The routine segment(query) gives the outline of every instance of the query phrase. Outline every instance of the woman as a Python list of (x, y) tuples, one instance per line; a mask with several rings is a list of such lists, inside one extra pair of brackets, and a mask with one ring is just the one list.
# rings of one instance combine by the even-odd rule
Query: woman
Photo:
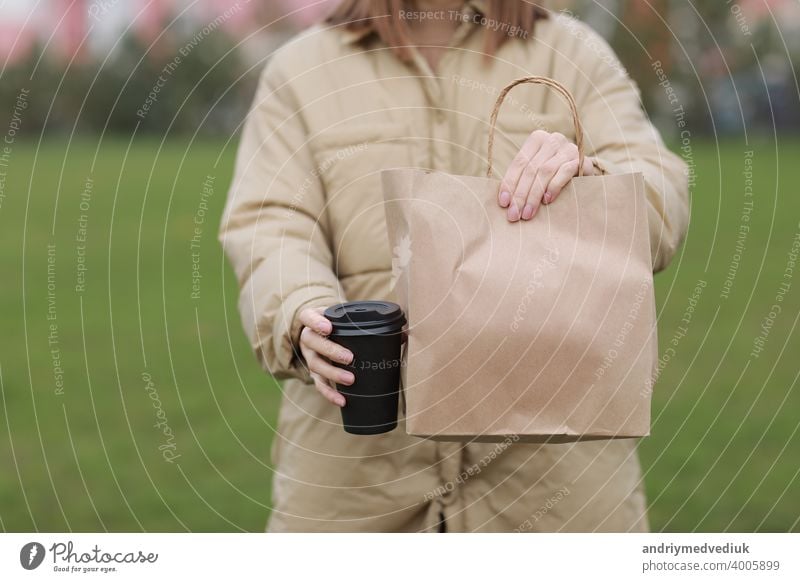
[[(344, 0), (325, 24), (310, 29), (277, 51), (264, 72), (243, 136), (220, 237), (241, 284), (240, 308), (246, 332), (264, 369), (286, 383), (272, 453), (275, 471), (270, 531), (646, 531), (646, 505), (635, 442), (624, 440), (559, 445), (440, 443), (405, 436), (403, 428), (372, 438), (343, 432), (338, 409), (345, 401), (331, 383), (352, 383), (352, 375), (331, 365), (328, 360), (348, 362), (354, 356), (324, 337), (332, 330), (323, 308), (345, 300), (390, 299), (392, 253), (388, 246), (379, 175), (387, 167), (417, 166), (463, 175), (480, 175), (484, 169), (488, 116), (499, 90), (516, 78), (538, 74), (557, 79), (574, 94), (585, 129), (588, 158), (584, 173), (642, 171), (646, 181), (654, 271), (666, 267), (683, 237), (688, 221), (687, 181), (683, 161), (668, 151), (641, 110), (637, 91), (606, 44), (584, 25), (522, 1)], [(499, 117), (495, 165), (507, 169), (497, 196), (498, 209), (511, 221), (530, 221), (533, 229), (541, 204), (557, 204), (559, 192), (578, 171), (578, 156), (570, 114), (560, 97), (539, 86), (516, 87)]]

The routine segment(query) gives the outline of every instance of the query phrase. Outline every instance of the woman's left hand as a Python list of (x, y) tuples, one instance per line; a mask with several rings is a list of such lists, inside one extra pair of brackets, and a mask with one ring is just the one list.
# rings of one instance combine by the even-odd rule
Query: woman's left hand
[[(578, 174), (579, 155), (577, 146), (560, 133), (552, 133), (537, 129), (529, 136), (509, 167), (502, 181), (498, 196), (499, 205), (507, 210), (508, 221), (530, 220), (537, 212), (541, 204), (549, 204), (554, 201), (572, 178)], [(583, 167), (583, 175), (590, 176), (596, 174), (592, 158), (585, 157)]]

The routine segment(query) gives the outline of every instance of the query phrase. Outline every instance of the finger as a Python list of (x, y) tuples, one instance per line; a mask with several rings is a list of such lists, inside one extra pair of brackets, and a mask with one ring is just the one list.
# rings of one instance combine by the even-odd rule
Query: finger
[(533, 207), (526, 209), (528, 197), (540, 169), (543, 164), (557, 153), (560, 146), (560, 141), (563, 137), (559, 138), (559, 134), (549, 134), (540, 147), (537, 153), (530, 159), (526, 168), (514, 191), (512, 204), (508, 208), (507, 216), (508, 220), (513, 222), (520, 219), (526, 211), (530, 217), (532, 209), (538, 206), (539, 200), (532, 201)]
[(352, 352), (306, 327), (301, 333), (300, 341), (301, 345), (301, 349), (304, 346), (317, 353), (326, 357), (331, 360), (344, 364), (348, 364), (353, 361), (353, 356)]
[(547, 188), (553, 178), (568, 161), (561, 153), (543, 162), (539, 165), (539, 170), (529, 193), (526, 206), (523, 210), (523, 219), (528, 220), (534, 216), (538, 211), (542, 203), (549, 203), (550, 199), (545, 199)]
[(510, 205), (512, 200), (512, 194), (515, 190), (522, 175), (530, 160), (538, 151), (548, 134), (543, 131), (537, 130), (529, 135), (522, 147), (513, 160), (506, 172), (501, 182), (498, 200), (500, 206), (507, 209)]
[(333, 365), (315, 353), (312, 353), (307, 360), (307, 364), (310, 371), (318, 375), (331, 382), (350, 386), (355, 382), (355, 377), (353, 373)]
[(592, 176), (597, 175), (600, 173), (594, 165), (594, 158), (584, 157), (583, 175), (588, 176)]
[(561, 152), (566, 142), (566, 138), (560, 134), (550, 134), (546, 142), (539, 151), (530, 164), (531, 177), (523, 186), (522, 182), (518, 187), (527, 186), (528, 190), (525, 194), (525, 205), (519, 210), (520, 218), (527, 220), (531, 219), (538, 211), (544, 191), (544, 186), (559, 168)]
[(328, 384), (325, 380), (318, 376), (312, 375), (315, 387), (320, 394), (327, 400), (333, 404), (340, 407), (344, 406), (346, 402), (344, 396), (339, 392)]
[(573, 160), (562, 165), (558, 172), (552, 178), (546, 187), (546, 191), (542, 200), (546, 205), (552, 203), (577, 173), (578, 160)]
[(508, 207), (507, 212), (507, 219), (512, 222), (515, 222), (522, 218), (523, 211), (527, 202), (527, 195), (535, 179), (537, 171), (534, 161), (536, 156), (528, 160), (521, 176), (515, 188), (511, 203)]
[(532, 216), (538, 208), (547, 189), (547, 186), (556, 174), (560, 170), (562, 165), (573, 158), (578, 159), (578, 148), (573, 144), (569, 142), (565, 136), (559, 133), (553, 133), (550, 138), (551, 144), (555, 145), (555, 150), (551, 156), (547, 159), (541, 159), (534, 160), (537, 170), (536, 177), (528, 195), (528, 203), (531, 208), (526, 208), (524, 214)]
[(300, 312), (298, 319), (302, 325), (324, 335), (330, 334), (332, 330), (332, 325), (330, 321), (323, 316), (324, 308), (306, 308)]

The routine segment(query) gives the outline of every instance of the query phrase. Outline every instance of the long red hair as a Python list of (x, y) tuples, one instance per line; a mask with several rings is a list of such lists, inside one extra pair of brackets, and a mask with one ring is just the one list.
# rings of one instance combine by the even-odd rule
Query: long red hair
[[(342, 0), (325, 21), (332, 25), (341, 25), (351, 31), (368, 33), (374, 32), (389, 46), (393, 48), (398, 57), (405, 62), (412, 58), (408, 46), (411, 42), (407, 23), (400, 15), (400, 11), (415, 7), (415, 0)], [(486, 27), (484, 33), (484, 53), (490, 57), (509, 39), (515, 37), (527, 39), (533, 35), (534, 24), (537, 19), (547, 17), (547, 11), (528, 0), (486, 0), (487, 7), (485, 17), (489, 22), (502, 23), (500, 27)], [(510, 30), (520, 31), (520, 34), (509, 34)]]

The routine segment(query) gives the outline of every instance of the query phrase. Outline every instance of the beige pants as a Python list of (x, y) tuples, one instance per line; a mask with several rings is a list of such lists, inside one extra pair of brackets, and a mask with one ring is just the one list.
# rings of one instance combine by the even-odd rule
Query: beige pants
[(635, 440), (598, 441), (556, 445), (526, 444), (510, 440), (500, 443), (438, 443), (407, 436), (402, 425), (390, 433), (373, 436), (355, 436), (343, 432), (338, 409), (323, 400), (313, 387), (297, 381), (286, 381), (278, 428), (273, 446), (273, 507), (267, 529), (271, 532), (409, 532), (432, 531), (465, 532), (647, 531), (646, 505)]

